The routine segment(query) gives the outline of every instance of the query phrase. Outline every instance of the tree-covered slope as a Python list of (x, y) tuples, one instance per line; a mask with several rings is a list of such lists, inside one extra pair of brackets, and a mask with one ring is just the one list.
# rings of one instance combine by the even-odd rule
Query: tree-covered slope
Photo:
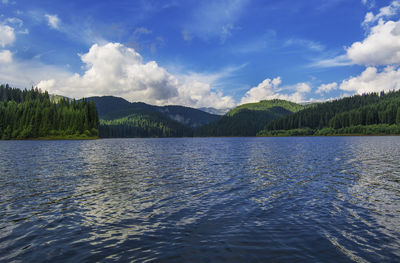
[(150, 105), (140, 102), (131, 103), (121, 98), (110, 96), (104, 96), (102, 97), (92, 97), (88, 98), (89, 101), (93, 101), (97, 106), (100, 118), (104, 120), (110, 120), (119, 119), (134, 114), (138, 115), (145, 110), (148, 112), (158, 112), (166, 118), (173, 120), (190, 127), (197, 127), (213, 121), (219, 118), (220, 116), (212, 114), (193, 108), (181, 106), (158, 106)]
[[(354, 134), (367, 134), (386, 133), (383, 129), (377, 129), (376, 125), (384, 125), (379, 128), (394, 125), (400, 125), (400, 91), (395, 92), (381, 93), (373, 93), (353, 96), (332, 101), (318, 104), (291, 115), (273, 121), (266, 125), (265, 129), (258, 134), (262, 136), (277, 135), (307, 135)], [(396, 127), (389, 127), (387, 132), (391, 134), (396, 133)], [(370, 126), (368, 130), (365, 126)]]
[(48, 138), (80, 138), (97, 137), (98, 133), (98, 117), (95, 104), (84, 100), (80, 101), (70, 100), (60, 98), (57, 103), (52, 102), (48, 93), (37, 89), (23, 90), (11, 88), (7, 85), (0, 85), (0, 139), (16, 139), (37, 138), (41, 137)]
[(282, 100), (271, 100), (269, 101), (263, 101), (256, 103), (251, 103), (238, 106), (230, 111), (221, 118), (211, 123), (198, 128), (195, 132), (195, 136), (254, 136), (270, 122), (275, 119), (291, 114), (304, 108), (304, 106), (294, 103)]
[(305, 108), (305, 106), (292, 102), (284, 100), (275, 99), (271, 100), (263, 100), (257, 103), (249, 103), (240, 105), (230, 111), (225, 115), (232, 116), (239, 112), (243, 110), (258, 111), (264, 111), (274, 107), (280, 107), (285, 109), (293, 113), (301, 110)]
[(127, 109), (131, 107), (131, 103), (122, 98), (111, 96), (106, 96), (102, 97), (88, 97), (87, 100), (95, 103), (98, 111), (99, 118), (103, 118), (106, 115), (112, 112), (121, 111), (125, 109)]
[(102, 138), (123, 138), (146, 137), (189, 137), (193, 135), (191, 128), (171, 119), (167, 118), (160, 113), (144, 109), (137, 109), (135, 112), (123, 117), (115, 119), (100, 119), (99, 133)]

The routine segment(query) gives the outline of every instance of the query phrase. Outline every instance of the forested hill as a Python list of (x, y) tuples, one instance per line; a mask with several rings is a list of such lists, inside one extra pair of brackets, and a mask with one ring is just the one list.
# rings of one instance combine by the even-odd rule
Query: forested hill
[(100, 119), (99, 133), (101, 138), (123, 138), (146, 137), (189, 137), (193, 136), (193, 132), (191, 128), (176, 121), (170, 119), (158, 112), (144, 109), (137, 109), (131, 112), (127, 115), (119, 118), (111, 119)]
[(274, 99), (276, 100), (266, 100), (255, 103), (243, 104), (231, 110), (221, 118), (209, 124), (202, 126), (195, 130), (195, 136), (254, 136), (266, 126), (270, 121), (296, 112), (305, 108), (306, 107), (289, 101)]
[(99, 130), (100, 136), (104, 138), (117, 137), (184, 137), (193, 136), (193, 127), (198, 127), (221, 117), (220, 116), (207, 113), (200, 110), (182, 106), (156, 106), (147, 104), (140, 102), (131, 103), (121, 98), (110, 96), (104, 96), (102, 97), (91, 97), (87, 99), (95, 103), (99, 112), (100, 122)]
[(65, 99), (60, 97), (57, 103), (51, 102), (48, 92), (42, 92), (38, 89), (22, 90), (16, 88), (12, 88), (7, 85), (0, 85), (0, 139), (7, 139), (47, 138), (57, 138), (61, 139), (72, 138), (96, 138), (98, 135), (98, 118), (95, 104), (85, 100), (79, 101)]
[(400, 134), (400, 91), (393, 91), (388, 93), (381, 92), (380, 94), (374, 93), (354, 96), (323, 103), (320, 103), (291, 115), (275, 120), (266, 125), (265, 130), (261, 131), (258, 135), (262, 136), (287, 135), (324, 135), (347, 134)]
[(294, 113), (304, 109), (307, 107), (296, 103), (284, 100), (274, 99), (272, 100), (263, 100), (257, 103), (249, 103), (240, 105), (233, 109), (229, 111), (226, 115), (228, 116), (232, 116), (243, 110), (260, 111), (264, 111), (272, 108), (277, 107), (283, 108), (289, 111)]
[(220, 116), (212, 114), (193, 108), (182, 106), (155, 106), (140, 102), (131, 103), (122, 98), (110, 96), (105, 96), (101, 97), (90, 97), (86, 100), (92, 101), (96, 104), (100, 119), (109, 120), (119, 119), (134, 114), (139, 115), (145, 112), (148, 113), (158, 113), (167, 118), (193, 128), (206, 124), (220, 118)]

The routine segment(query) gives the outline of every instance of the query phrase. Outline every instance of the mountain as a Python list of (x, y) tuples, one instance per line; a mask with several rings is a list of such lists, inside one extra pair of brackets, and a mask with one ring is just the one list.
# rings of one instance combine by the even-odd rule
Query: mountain
[(191, 128), (167, 117), (160, 113), (155, 111), (144, 109), (137, 109), (125, 116), (113, 119), (100, 119), (99, 132), (101, 138), (121, 138), (144, 137), (189, 137), (193, 136), (193, 132)]
[(370, 134), (400, 134), (400, 91), (393, 91), (388, 93), (373, 93), (353, 96), (327, 102), (319, 103), (291, 115), (277, 119), (267, 124), (264, 130), (258, 133), (259, 136), (279, 136), (302, 135), (315, 135)]
[(305, 106), (285, 100), (274, 99), (272, 100), (263, 100), (257, 103), (249, 103), (240, 105), (230, 111), (225, 115), (232, 116), (243, 110), (258, 111), (263, 111), (268, 110), (272, 108), (277, 107), (283, 108), (291, 112), (297, 112), (307, 107)]
[(276, 100), (266, 100), (255, 103), (250, 103), (241, 105), (231, 110), (221, 118), (213, 122), (203, 126), (195, 130), (195, 136), (254, 136), (270, 122), (275, 119), (292, 114), (306, 107), (289, 101), (280, 100), (274, 99)]
[(192, 136), (192, 128), (198, 127), (219, 119), (220, 116), (212, 114), (193, 108), (181, 106), (155, 106), (140, 102), (131, 103), (122, 98), (110, 96), (105, 96), (101, 97), (89, 97), (87, 100), (95, 103), (100, 117), (100, 128), (99, 126), (100, 137), (169, 137)]
[(92, 101), (96, 104), (100, 118), (108, 120), (125, 117), (131, 114), (146, 110), (160, 113), (166, 117), (193, 128), (206, 124), (220, 118), (220, 116), (192, 108), (183, 106), (155, 106), (140, 102), (131, 103), (122, 98), (110, 96), (105, 96), (101, 97), (91, 97), (87, 98), (88, 101)]

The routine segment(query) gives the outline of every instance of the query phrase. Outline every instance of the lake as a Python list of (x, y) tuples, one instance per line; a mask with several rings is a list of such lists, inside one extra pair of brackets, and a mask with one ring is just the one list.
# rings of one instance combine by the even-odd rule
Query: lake
[(160, 139), (109, 139), (89, 141), (0, 141), (0, 261), (47, 262), (103, 262), (124, 261), (147, 262), (400, 262), (400, 137), (303, 137), (281, 138), (182, 138)]

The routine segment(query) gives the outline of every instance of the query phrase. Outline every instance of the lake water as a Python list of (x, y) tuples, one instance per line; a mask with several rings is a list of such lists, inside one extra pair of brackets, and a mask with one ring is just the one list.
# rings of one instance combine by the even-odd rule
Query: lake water
[(400, 137), (300, 137), (296, 138), (196, 138), (174, 139), (117, 139), (86, 141), (0, 141), (0, 261), (47, 262), (103, 262), (122, 261), (157, 262), (400, 262)]

